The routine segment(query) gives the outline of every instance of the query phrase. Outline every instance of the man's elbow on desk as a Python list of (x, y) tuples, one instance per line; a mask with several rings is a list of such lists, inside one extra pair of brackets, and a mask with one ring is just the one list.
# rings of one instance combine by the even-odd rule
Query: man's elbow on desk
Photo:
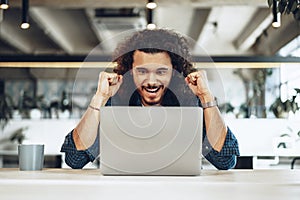
[(210, 156), (206, 156), (206, 159), (211, 162), (211, 164), (217, 168), (219, 170), (228, 170), (234, 168), (237, 162), (237, 156), (235, 155), (232, 155), (228, 156), (222, 156), (218, 157), (217, 161), (214, 157), (214, 160), (212, 160)]

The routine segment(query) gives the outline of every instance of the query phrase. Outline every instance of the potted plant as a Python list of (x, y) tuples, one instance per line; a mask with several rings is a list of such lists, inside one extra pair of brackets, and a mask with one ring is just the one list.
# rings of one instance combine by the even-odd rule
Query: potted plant
[(21, 127), (12, 132), (13, 133), (5, 134), (5, 135), (0, 137), (0, 149), (3, 150), (17, 150), (17, 147), (18, 145), (23, 143), (23, 142), (26, 138), (24, 131), (25, 131), (29, 128), (27, 127)]
[(267, 77), (272, 75), (273, 71), (271, 68), (264, 68), (260, 69), (237, 69), (232, 73), (238, 76), (243, 82), (243, 83), (245, 90), (245, 103), (243, 103), (240, 107), (240, 114), (238, 115), (245, 117), (245, 118), (249, 118), (253, 116), (260, 118), (266, 118), (265, 95), (265, 89), (266, 81)]
[(294, 114), (298, 109), (299, 111), (299, 107), (298, 104), (295, 100), (297, 96), (300, 92), (300, 89), (296, 88), (293, 89), (296, 91), (296, 95), (293, 96), (292, 99), (287, 99), (286, 101), (282, 102), (280, 97), (276, 98), (274, 102), (270, 107), (270, 111), (272, 111), (277, 118), (287, 118), (290, 111), (292, 111)]

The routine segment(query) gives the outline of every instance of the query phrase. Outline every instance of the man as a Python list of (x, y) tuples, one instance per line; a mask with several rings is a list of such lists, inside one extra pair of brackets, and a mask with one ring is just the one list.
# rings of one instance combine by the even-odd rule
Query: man
[(201, 70), (197, 71), (190, 62), (190, 54), (187, 40), (183, 37), (175, 32), (164, 29), (157, 29), (153, 30), (143, 30), (134, 34), (118, 46), (115, 51), (114, 61), (118, 64), (113, 73), (101, 72), (99, 75), (97, 91), (93, 97), (88, 108), (80, 121), (73, 131), (67, 135), (61, 151), (66, 153), (65, 162), (73, 168), (82, 168), (89, 162), (94, 160), (99, 151), (98, 130), (100, 119), (99, 111), (101, 106), (127, 105), (132, 106), (202, 106), (204, 110), (203, 153), (206, 159), (212, 163), (217, 169), (229, 169), (235, 166), (236, 161), (236, 157), (239, 153), (237, 141), (230, 129), (226, 127), (219, 110), (214, 96), (209, 88), (205, 71)]

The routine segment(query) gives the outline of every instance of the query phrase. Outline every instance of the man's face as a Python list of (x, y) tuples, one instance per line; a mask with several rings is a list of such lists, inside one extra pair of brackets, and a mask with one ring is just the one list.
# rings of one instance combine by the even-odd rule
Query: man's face
[(142, 98), (142, 103), (144, 106), (155, 105), (159, 105), (162, 101), (163, 96), (171, 80), (173, 66), (172, 68), (171, 60), (169, 56), (166, 52), (154, 53), (147, 53), (136, 50), (133, 56), (133, 64), (132, 71), (134, 82), (136, 86), (138, 91)]

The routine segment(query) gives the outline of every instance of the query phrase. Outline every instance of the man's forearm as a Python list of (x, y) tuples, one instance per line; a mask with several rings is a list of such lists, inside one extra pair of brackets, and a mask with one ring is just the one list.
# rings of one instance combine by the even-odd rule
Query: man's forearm
[(208, 140), (213, 148), (217, 151), (219, 152), (221, 151), (225, 141), (227, 132), (227, 128), (222, 117), (220, 112), (217, 106), (213, 107), (207, 108), (204, 109), (204, 116), (206, 129), (206, 133), (208, 138)]
[(100, 114), (99, 110), (95, 109), (96, 108), (101, 109), (99, 108), (103, 106), (106, 104), (107, 100), (98, 95), (94, 95), (90, 103), (91, 107), (88, 107), (86, 111), (78, 124), (73, 132), (73, 139), (77, 150), (84, 150), (88, 148), (94, 143), (97, 136), (99, 123), (100, 121)]
[[(213, 107), (204, 108), (204, 115), (206, 130), (208, 140), (213, 148), (217, 151), (220, 152), (222, 148), (223, 147), (227, 132), (227, 129), (221, 114), (217, 106), (213, 106)], [(207, 93), (204, 95), (199, 96), (201, 103), (203, 103), (208, 104), (206, 103), (211, 102), (215, 101), (215, 97), (210, 93)]]

